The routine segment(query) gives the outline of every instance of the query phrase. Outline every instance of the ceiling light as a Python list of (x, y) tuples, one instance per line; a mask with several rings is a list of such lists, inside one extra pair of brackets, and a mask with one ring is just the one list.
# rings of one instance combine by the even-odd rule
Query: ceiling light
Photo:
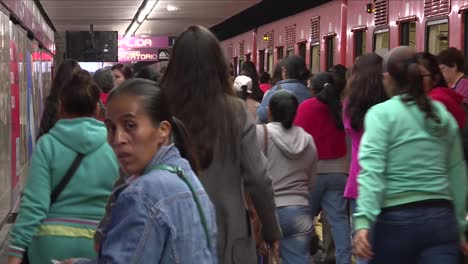
[(138, 18), (138, 22), (142, 23), (151, 12), (155, 6), (157, 2), (158, 1), (152, 0), (148, 1), (147, 1), (144, 7), (139, 13)]
[(167, 7), (167, 11), (172, 12), (180, 10), (181, 9), (177, 6), (172, 5), (168, 4)]
[(126, 36), (133, 36), (138, 28), (139, 28), (140, 24), (139, 24), (135, 22), (136, 23), (133, 23), (125, 35)]

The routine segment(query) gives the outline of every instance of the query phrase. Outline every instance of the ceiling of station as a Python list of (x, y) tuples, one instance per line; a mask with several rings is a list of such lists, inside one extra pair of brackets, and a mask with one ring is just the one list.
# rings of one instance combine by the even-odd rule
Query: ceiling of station
[[(95, 31), (118, 31), (119, 35), (123, 35), (135, 15), (143, 0), (40, 0), (41, 4), (57, 30), (59, 34), (65, 31), (88, 31), (92, 23)], [(136, 33), (136, 35), (169, 35), (176, 36), (186, 28), (191, 25), (200, 25), (209, 27), (219, 23), (261, 1), (259, 0), (160, 0), (149, 16)], [(168, 5), (180, 9), (172, 12), (168, 11)]]

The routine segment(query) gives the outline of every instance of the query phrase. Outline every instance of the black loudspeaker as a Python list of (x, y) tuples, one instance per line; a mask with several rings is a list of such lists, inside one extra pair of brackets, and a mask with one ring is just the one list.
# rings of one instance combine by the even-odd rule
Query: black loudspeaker
[(118, 62), (118, 31), (96, 31), (92, 32), (86, 31), (66, 31), (66, 58), (71, 58), (81, 62)]

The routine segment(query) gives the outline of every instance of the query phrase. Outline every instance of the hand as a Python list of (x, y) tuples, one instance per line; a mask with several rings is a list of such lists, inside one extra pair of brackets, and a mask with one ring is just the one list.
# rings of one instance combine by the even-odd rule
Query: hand
[(369, 260), (373, 257), (372, 247), (371, 246), (369, 242), (369, 231), (366, 229), (361, 229), (356, 232), (353, 242), (354, 252), (358, 257)]
[(279, 257), (280, 255), (280, 242), (281, 241), (277, 240), (270, 243), (272, 244), (270, 245), (272, 248), (275, 254)]
[(94, 249), (97, 255), (98, 253), (99, 255), (100, 248), (100, 244), (99, 243), (95, 241), (94, 244)]
[(468, 255), (468, 242), (464, 241), (462, 241), (461, 244), (461, 251), (462, 251), (464, 255)]
[(61, 261), (61, 264), (74, 264), (76, 261), (76, 259), (69, 259)]
[(23, 259), (17, 257), (11, 256), (9, 256), (8, 259), (8, 264), (21, 264), (23, 260)]

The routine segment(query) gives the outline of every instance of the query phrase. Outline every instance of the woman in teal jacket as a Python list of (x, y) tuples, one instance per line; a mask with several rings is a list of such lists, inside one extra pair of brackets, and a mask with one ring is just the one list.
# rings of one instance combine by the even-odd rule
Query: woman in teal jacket
[[(400, 47), (390, 51), (384, 62), (384, 82), (385, 88), (391, 99), (371, 108), (365, 118), (365, 130), (361, 143), (359, 155), (359, 162), (362, 168), (358, 176), (359, 192), (355, 222), (357, 232), (354, 239), (355, 252), (360, 257), (370, 259), (370, 263), (387, 264), (430, 264), (434, 263), (457, 264), (460, 243), (464, 245), (467, 186), (465, 164), (462, 152), (458, 124), (442, 104), (428, 99), (423, 88), (423, 80), (426, 76), (421, 74), (414, 51), (407, 47)], [(369, 228), (372, 234), (369, 238)]]
[[(51, 263), (51, 259), (64, 259), (77, 256), (95, 257), (93, 246), (93, 237), (96, 226), (104, 213), (104, 209), (107, 199), (111, 192), (113, 183), (118, 176), (118, 165), (114, 152), (106, 141), (107, 133), (103, 123), (95, 119), (98, 109), (99, 89), (92, 81), (92, 76), (87, 72), (80, 69), (73, 77), (70, 82), (66, 85), (67, 89), (60, 95), (59, 120), (50, 131), (39, 139), (30, 162), (30, 168), (17, 221), (11, 232), (11, 245), (9, 249), (9, 264), (20, 264), (27, 251), (30, 263)], [(63, 178), (78, 154), (84, 154), (83, 159), (70, 180), (55, 202), (51, 205), (51, 195)]]

